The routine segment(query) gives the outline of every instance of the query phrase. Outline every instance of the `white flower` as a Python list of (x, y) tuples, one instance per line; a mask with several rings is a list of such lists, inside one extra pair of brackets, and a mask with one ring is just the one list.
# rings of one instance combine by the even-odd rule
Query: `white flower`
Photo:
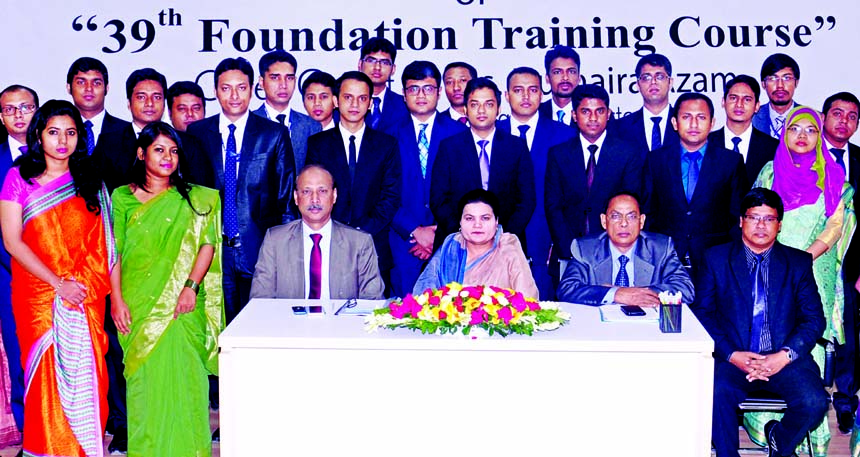
[(541, 324), (535, 326), (535, 329), (539, 331), (547, 331), (554, 330), (560, 327), (560, 323), (556, 321), (553, 321)]

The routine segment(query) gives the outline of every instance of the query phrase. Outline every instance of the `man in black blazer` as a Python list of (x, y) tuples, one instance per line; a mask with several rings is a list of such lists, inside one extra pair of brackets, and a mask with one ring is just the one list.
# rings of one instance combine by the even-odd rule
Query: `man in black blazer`
[(466, 84), (471, 80), (478, 77), (477, 71), (474, 66), (465, 62), (458, 61), (449, 63), (445, 68), (442, 76), (444, 83), (446, 96), (450, 106), (447, 110), (440, 112), (440, 115), (456, 121), (468, 127), (468, 118), (466, 117), (464, 92)]
[(782, 420), (768, 422), (764, 427), (770, 456), (789, 456), (804, 438), (807, 431), (818, 424), (826, 414), (827, 399), (818, 368), (810, 354), (825, 329), (825, 321), (809, 254), (776, 242), (783, 214), (783, 205), (779, 195), (769, 189), (755, 188), (745, 196), (741, 205), (741, 239), (707, 250), (696, 285), (696, 300), (691, 308), (714, 341), (714, 388), (712, 438), (717, 457), (738, 456), (738, 435), (737, 406), (749, 392), (763, 390), (774, 392), (787, 401), (788, 407)]
[[(250, 113), (249, 106), (253, 91), (254, 71), (249, 62), (242, 57), (225, 59), (219, 63), (214, 72), (216, 97), (221, 107), (220, 113), (189, 125), (187, 132), (199, 140), (213, 167), (215, 188), (221, 191), (223, 223), (223, 279), (225, 302), (225, 314), (228, 324), (248, 302), (252, 277), (262, 239), (269, 228), (293, 220), (293, 215), (287, 210), (294, 179), (294, 162), (288, 131), (283, 127)], [(232, 180), (224, 172), (230, 169), (235, 175)], [(234, 190), (232, 196), (227, 192), (228, 188)]]
[(87, 57), (81, 57), (72, 63), (67, 73), (67, 80), (66, 89), (71, 96), (74, 104), (81, 113), (88, 138), (88, 153), (92, 154), (102, 134), (118, 131), (128, 126), (128, 122), (117, 118), (106, 112), (104, 106), (106, 95), (109, 89), (108, 71), (104, 64), (95, 58)]
[(541, 97), (541, 78), (537, 70), (527, 67), (517, 67), (508, 74), (505, 97), (511, 109), (511, 117), (497, 121), (496, 126), (501, 130), (524, 139), (529, 147), (535, 179), (536, 209), (526, 228), (527, 257), (530, 262), (531, 270), (539, 291), (541, 300), (553, 300), (555, 296), (555, 288), (548, 269), (552, 242), (543, 203), (545, 178), (549, 148), (572, 138), (576, 135), (576, 130), (538, 114)]
[(367, 40), (362, 46), (358, 63), (358, 70), (367, 75), (373, 83), (373, 89), (371, 102), (367, 117), (367, 124), (372, 129), (390, 134), (390, 130), (396, 127), (401, 120), (409, 116), (403, 96), (392, 92), (388, 86), (389, 79), (395, 74), (396, 68), (395, 62), (397, 51), (396, 47), (387, 39), (379, 37), (374, 37)]
[(760, 89), (755, 79), (748, 75), (738, 75), (726, 83), (724, 93), (721, 104), (726, 114), (726, 126), (709, 134), (709, 141), (724, 148), (740, 154), (745, 162), (746, 176), (746, 185), (743, 190), (751, 188), (755, 182), (762, 167), (768, 162), (773, 160), (779, 141), (753, 127), (752, 118), (759, 109), (759, 103)]
[(646, 223), (647, 230), (671, 236), (681, 261), (695, 270), (702, 259), (704, 251), (709, 247), (729, 241), (730, 232), (736, 232), (741, 194), (746, 178), (741, 154), (726, 150), (720, 144), (711, 144), (707, 140), (714, 123), (713, 117), (714, 109), (710, 98), (698, 93), (684, 93), (678, 98), (672, 124), (679, 134), (679, 142), (667, 144), (648, 154), (644, 171), (645, 175), (646, 213), (649, 217)]
[(672, 65), (668, 58), (660, 54), (655, 53), (642, 57), (638, 62), (635, 69), (635, 75), (637, 79), (637, 86), (643, 99), (643, 107), (636, 111), (629, 113), (617, 121), (615, 126), (624, 136), (635, 144), (643, 161), (648, 153), (665, 145), (677, 143), (678, 137), (670, 122), (674, 112), (669, 102), (669, 95), (672, 85)]
[[(844, 433), (850, 433), (854, 423), (854, 412), (858, 406), (857, 391), (859, 387), (857, 381), (858, 331), (858, 290), (856, 286), (860, 275), (860, 237), (855, 232), (842, 262), (845, 298), (844, 313), (845, 345), (836, 344), (835, 380), (837, 391), (833, 395), (833, 402), (836, 413), (839, 430)], [(860, 113), (860, 102), (854, 94), (847, 92), (840, 92), (827, 98), (824, 103), (822, 113), (824, 113), (822, 134), (825, 148), (830, 152), (836, 161), (846, 169), (846, 179), (854, 189), (854, 208), (857, 208), (857, 191), (860, 187), (860, 147), (848, 141), (857, 132)]]
[(308, 155), (305, 163), (321, 165), (333, 175), (339, 193), (331, 216), (337, 221), (372, 234), (377, 252), (380, 272), (386, 285), (390, 289), (390, 271), (393, 265), (388, 235), (391, 222), (400, 206), (401, 178), (401, 165), (397, 142), (393, 137), (368, 127), (365, 121), (374, 85), (368, 76), (358, 71), (350, 71), (343, 74), (336, 82), (336, 105), (341, 113), (339, 123), (336, 127), (311, 136), (308, 141)]
[(434, 215), (437, 225), (434, 247), (439, 248), (446, 236), (458, 230), (461, 215), (457, 213), (457, 203), (463, 195), (472, 190), (480, 188), (493, 192), (499, 198), (500, 208), (496, 215), (505, 232), (516, 234), (527, 251), (525, 231), (536, 205), (534, 175), (530, 154), (525, 141), (497, 128), (495, 124), (499, 109), (500, 91), (494, 82), (488, 78), (480, 77), (468, 81), (465, 92), (467, 116), (470, 124), (470, 130), (449, 137), (440, 144), (438, 154), (433, 168), (430, 192), (430, 208)]
[(554, 120), (575, 128), (572, 112), (571, 98), (574, 91), (580, 82), (580, 57), (574, 49), (567, 46), (557, 45), (546, 52), (544, 60), (546, 74), (545, 79), (551, 90), (551, 97), (540, 105), (539, 115), (544, 118)]
[(642, 189), (642, 161), (634, 146), (613, 128), (607, 129), (609, 118), (609, 95), (602, 87), (595, 85), (580, 85), (573, 93), (574, 117), (579, 128), (579, 134), (567, 141), (549, 149), (547, 161), (544, 194), (545, 210), (553, 245), (551, 268), (556, 282), (571, 256), (571, 244), (574, 238), (602, 232), (600, 214), (610, 196), (622, 190), (640, 193)]

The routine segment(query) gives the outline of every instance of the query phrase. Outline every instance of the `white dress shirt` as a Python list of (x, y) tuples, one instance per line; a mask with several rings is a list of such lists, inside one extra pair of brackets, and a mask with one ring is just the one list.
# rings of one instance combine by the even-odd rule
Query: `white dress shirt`
[(289, 129), (290, 127), (290, 121), (291, 109), (288, 105), (284, 111), (280, 112), (276, 111), (272, 106), (265, 102), (263, 105), (267, 115), (268, 119), (280, 124), (280, 123), (277, 119), (277, 115), (283, 114), (286, 116), (284, 125)]
[(490, 134), (486, 138), (482, 138), (473, 131), (471, 131), (473, 138), (473, 142), (475, 149), (480, 161), (481, 148), (478, 144), (478, 141), (486, 140), (488, 142), (485, 147), (486, 152), (490, 163), (492, 162), (492, 149), (493, 141), (495, 133), (495, 127)]
[(724, 128), (725, 148), (732, 151), (734, 148), (733, 138), (739, 137), (741, 140), (738, 146), (739, 151), (742, 156), (745, 164), (747, 160), (751, 138), (752, 130), (753, 128), (751, 123), (746, 130), (740, 135), (735, 135), (727, 126)]
[(529, 128), (526, 132), (526, 139), (529, 150), (531, 150), (534, 139), (539, 116), (536, 112), (527, 122), (523, 123), (519, 121), (512, 116), (510, 118), (511, 131), (510, 133), (518, 138), (520, 135), (519, 126), (528, 124)]
[(462, 114), (454, 109), (453, 107), (449, 107), (448, 111), (451, 117), (451, 119), (459, 122), (459, 119), (462, 118), (467, 117), (463, 114)]
[(83, 119), (83, 123), (89, 120), (92, 124), (92, 128), (94, 140), (94, 144), (97, 144), (100, 134), (102, 130), (103, 124), (106, 114), (106, 110), (103, 110), (98, 114), (89, 119)]
[(563, 123), (567, 125), (572, 125), (573, 123), (572, 119), (573, 103), (569, 103), (564, 107), (559, 107), (556, 103), (553, 97), (550, 98), (552, 110), (552, 119), (558, 121), (558, 111), (560, 110), (564, 111), (565, 115)]
[[(250, 111), (246, 111), (243, 116), (239, 118), (236, 122), (231, 122), (222, 112), (219, 116), (219, 131), (222, 137), (222, 165), (226, 163), (226, 147), (229, 136), (229, 125), (232, 124), (236, 126), (234, 133), (236, 144), (236, 153), (241, 154), (243, 138)], [(237, 161), (236, 171), (238, 176), (240, 164), (241, 163)]]
[(26, 145), (17, 141), (13, 136), (8, 136), (8, 141), (10, 149), (11, 157), (13, 161), (22, 155), (20, 148)]
[(306, 295), (310, 293), (310, 266), (311, 254), (314, 244), (310, 235), (317, 233), (322, 235), (320, 240), (321, 260), (321, 279), (320, 300), (326, 300), (330, 299), (330, 285), (329, 281), (330, 259), (330, 251), (332, 227), (332, 222), (330, 218), (319, 231), (315, 231), (304, 222), (302, 222), (303, 253), (304, 259), (304, 282)]
[(428, 154), (429, 152), (429, 145), (431, 141), (431, 137), (432, 131), (435, 121), (436, 113), (434, 112), (427, 121), (421, 121), (413, 115), (409, 115), (411, 116), (415, 134), (416, 144), (418, 144), (418, 136), (421, 130), (421, 124), (427, 124), (425, 131), (425, 135), (427, 139), (428, 143)]
[(335, 127), (335, 123), (333, 117), (329, 122), (328, 124), (322, 126), (322, 131), (325, 131)]
[(358, 131), (354, 133), (350, 132), (341, 122), (338, 127), (341, 133), (344, 146), (344, 150), (346, 155), (347, 165), (349, 162), (349, 150), (350, 136), (355, 136), (356, 158), (356, 163), (358, 162), (362, 139), (367, 125), (363, 123)]
[(652, 150), (652, 140), (653, 122), (650, 118), (657, 116), (661, 118), (659, 122), (661, 137), (661, 147), (663, 142), (666, 137), (666, 129), (671, 127), (669, 120), (669, 104), (658, 114), (651, 113), (648, 109), (643, 106), (642, 110), (643, 112), (643, 121), (645, 136), (649, 151)]
[(588, 146), (593, 144), (599, 147), (595, 153), (595, 165), (598, 161), (602, 150), (602, 145), (605, 140), (606, 136), (606, 131), (604, 130), (600, 137), (593, 143), (589, 142), (581, 133), (579, 135), (582, 146), (582, 150), (584, 159), (583, 163), (587, 166), (589, 159), (590, 155), (590, 151), (588, 150)]
[[(844, 147), (838, 149), (844, 149), (845, 151), (842, 156), (845, 167), (845, 181), (850, 183), (850, 162), (848, 154), (849, 144), (847, 141)], [(826, 140), (822, 134), (821, 136), (827, 153), (831, 148), (835, 147)], [(835, 161), (835, 155), (831, 154)]]

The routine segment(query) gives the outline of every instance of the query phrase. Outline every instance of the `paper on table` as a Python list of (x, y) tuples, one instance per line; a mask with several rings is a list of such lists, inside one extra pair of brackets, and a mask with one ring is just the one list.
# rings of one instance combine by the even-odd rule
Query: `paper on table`
[[(364, 316), (372, 314), (374, 309), (381, 307), (387, 303), (387, 300), (356, 300), (357, 304), (353, 307), (342, 307), (337, 315), (343, 315)], [(335, 310), (344, 303), (337, 303)]]
[(642, 310), (645, 311), (645, 316), (628, 316), (623, 313), (620, 308), (621, 305), (613, 304), (601, 305), (600, 308), (601, 322), (655, 322), (659, 320), (659, 314), (656, 308), (650, 307), (642, 307)]

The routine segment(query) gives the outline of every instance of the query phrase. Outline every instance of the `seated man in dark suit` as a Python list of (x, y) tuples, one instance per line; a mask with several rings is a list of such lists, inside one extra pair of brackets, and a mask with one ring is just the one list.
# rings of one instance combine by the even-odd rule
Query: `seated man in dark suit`
[(545, 78), (551, 89), (551, 97), (540, 105), (539, 116), (557, 121), (575, 128), (572, 112), (574, 108), (571, 104), (572, 94), (580, 82), (580, 57), (574, 49), (567, 46), (557, 45), (546, 52), (544, 60), (546, 73)]
[(336, 81), (334, 77), (328, 73), (320, 71), (315, 71), (305, 78), (302, 84), (301, 89), (304, 107), (309, 117), (321, 125), (321, 132), (335, 127), (336, 122), (334, 118), (336, 98), (334, 94)]
[(594, 306), (611, 303), (652, 307), (659, 305), (658, 292), (681, 292), (684, 303), (692, 303), (694, 298), (693, 282), (678, 258), (670, 237), (654, 233), (641, 232), (647, 216), (641, 213), (638, 197), (635, 193), (624, 191), (617, 193), (608, 200), (604, 213), (600, 215), (601, 223), (606, 232), (573, 240), (570, 259), (558, 287), (558, 300)]
[(294, 200), (299, 209), (301, 219), (269, 229), (262, 243), (251, 286), (250, 298), (339, 299), (381, 299), (384, 287), (379, 271), (372, 236), (331, 219), (331, 212), (337, 200), (337, 190), (332, 175), (319, 165), (308, 165), (302, 171), (296, 181)]
[(90, 57), (81, 57), (72, 63), (67, 73), (66, 86), (67, 91), (71, 96), (74, 104), (81, 114), (87, 135), (87, 146), (89, 154), (93, 154), (95, 147), (100, 140), (101, 135), (122, 130), (130, 124), (126, 121), (117, 118), (104, 111), (105, 98), (109, 90), (108, 70), (101, 61)]
[(179, 81), (172, 84), (167, 91), (167, 105), (172, 125), (178, 131), (182, 132), (186, 131), (189, 124), (198, 120), (205, 118), (205, 99), (202, 89), (197, 83), (190, 81)]
[(332, 174), (339, 187), (339, 197), (334, 206), (332, 217), (337, 221), (372, 234), (379, 258), (379, 268), (386, 285), (390, 285), (390, 271), (393, 265), (389, 243), (389, 233), (390, 225), (400, 205), (401, 179), (400, 156), (396, 140), (392, 137), (369, 127), (365, 122), (373, 88), (373, 84), (368, 76), (358, 71), (350, 71), (343, 74), (336, 83), (336, 105), (340, 111), (340, 121), (336, 128), (318, 133), (309, 138), (306, 164), (319, 164)]
[(672, 125), (678, 131), (680, 142), (669, 144), (649, 153), (644, 172), (646, 185), (645, 210), (649, 216), (646, 228), (651, 231), (671, 236), (682, 263), (693, 268), (693, 277), (705, 250), (709, 247), (729, 241), (731, 232), (736, 232), (740, 200), (745, 178), (744, 166), (740, 154), (727, 150), (720, 145), (707, 142), (708, 135), (713, 126), (713, 104), (707, 96), (697, 93), (684, 93), (677, 100)]
[(545, 209), (553, 244), (553, 257), (550, 266), (557, 281), (570, 254), (572, 239), (601, 232), (600, 211), (610, 196), (622, 190), (640, 192), (642, 185), (642, 160), (632, 143), (624, 138), (614, 127), (607, 129), (609, 118), (609, 95), (602, 87), (595, 85), (580, 85), (573, 93), (574, 115), (580, 133), (567, 141), (549, 149), (547, 161), (544, 195)]
[(543, 203), (544, 199), (544, 187), (548, 152), (549, 148), (572, 138), (576, 135), (576, 130), (563, 124), (538, 115), (542, 92), (540, 74), (534, 69), (527, 67), (519, 67), (512, 70), (507, 77), (507, 89), (505, 96), (511, 110), (510, 118), (497, 121), (496, 125), (499, 129), (525, 139), (529, 148), (535, 177), (536, 205), (535, 211), (526, 228), (526, 256), (529, 260), (532, 273), (539, 290), (541, 300), (554, 300), (555, 288), (548, 270), (552, 242)]
[(265, 95), (265, 102), (253, 113), (286, 126), (289, 131), (295, 162), (295, 169), (299, 170), (304, 166), (307, 150), (307, 141), (308, 137), (322, 130), (320, 123), (315, 121), (306, 115), (290, 108), (290, 102), (296, 87), (297, 62), (294, 56), (284, 50), (276, 50), (263, 55), (259, 62), (259, 85), (263, 88)]
[(435, 218), (437, 226), (434, 246), (438, 249), (448, 235), (458, 230), (460, 218), (457, 205), (461, 197), (471, 190), (481, 188), (492, 192), (499, 198), (500, 210), (496, 215), (505, 232), (515, 234), (525, 246), (525, 229), (534, 211), (536, 203), (535, 196), (534, 174), (530, 155), (525, 141), (497, 128), (495, 124), (498, 113), (501, 94), (495, 83), (487, 78), (480, 77), (469, 81), (466, 87), (466, 108), (471, 129), (449, 137), (440, 144), (436, 161), (433, 166), (430, 193), (430, 208)]
[(471, 65), (465, 62), (453, 62), (446, 65), (443, 75), (446, 96), (450, 106), (449, 109), (439, 113), (444, 116), (468, 126), (468, 119), (466, 115), (465, 100), (464, 93), (466, 84), (471, 80), (478, 77), (477, 70)]
[(761, 84), (767, 94), (769, 100), (753, 117), (753, 127), (765, 133), (778, 140), (784, 131), (786, 116), (791, 109), (799, 105), (793, 98), (796, 89), (799, 84), (800, 72), (798, 63), (791, 57), (782, 53), (775, 53), (766, 58), (761, 67)]
[(367, 116), (367, 123), (372, 129), (387, 133), (398, 124), (404, 118), (409, 116), (403, 97), (391, 91), (388, 85), (389, 79), (395, 74), (396, 68), (395, 62), (397, 51), (396, 47), (387, 39), (379, 37), (374, 37), (367, 40), (361, 48), (358, 69), (369, 77), (373, 85), (373, 89), (370, 110)]
[(668, 58), (657, 53), (644, 56), (638, 61), (635, 70), (638, 88), (643, 100), (643, 106), (639, 110), (629, 113), (617, 121), (616, 127), (621, 133), (635, 144), (643, 161), (649, 152), (655, 150), (666, 144), (677, 142), (677, 135), (670, 122), (673, 112), (672, 107), (669, 103), (669, 94), (672, 87), (672, 65)]
[(755, 187), (743, 199), (740, 218), (741, 240), (711, 248), (706, 253), (696, 284), (696, 301), (691, 308), (714, 341), (715, 357), (712, 437), (717, 457), (738, 456), (739, 444), (737, 406), (750, 392), (764, 390), (776, 393), (787, 402), (788, 407), (782, 420), (769, 422), (764, 426), (770, 456), (791, 456), (808, 431), (823, 419), (827, 410), (827, 397), (821, 381), (820, 372), (811, 355), (811, 351), (823, 333), (825, 325), (821, 302), (813, 275), (811, 255), (805, 252), (785, 246), (776, 241), (784, 211), (780, 196), (771, 190)]
[(394, 296), (402, 297), (411, 292), (422, 268), (433, 252), (436, 224), (429, 206), (430, 179), (440, 142), (452, 135), (468, 129), (463, 124), (440, 115), (436, 110), (439, 98), (441, 76), (437, 67), (429, 61), (415, 61), (406, 66), (401, 77), (406, 103), (410, 116), (404, 119), (393, 131), (398, 142), (402, 167), (401, 182), (401, 205), (393, 219), (389, 238), (394, 264), (391, 275)]
[(722, 100), (722, 106), (726, 114), (726, 126), (713, 132), (709, 136), (709, 140), (714, 144), (722, 146), (741, 155), (745, 163), (747, 185), (745, 189), (751, 188), (763, 166), (769, 161), (773, 160), (779, 141), (760, 131), (752, 126), (752, 118), (759, 109), (759, 103), (760, 89), (757, 82), (753, 77), (746, 75), (738, 75), (726, 83)]

